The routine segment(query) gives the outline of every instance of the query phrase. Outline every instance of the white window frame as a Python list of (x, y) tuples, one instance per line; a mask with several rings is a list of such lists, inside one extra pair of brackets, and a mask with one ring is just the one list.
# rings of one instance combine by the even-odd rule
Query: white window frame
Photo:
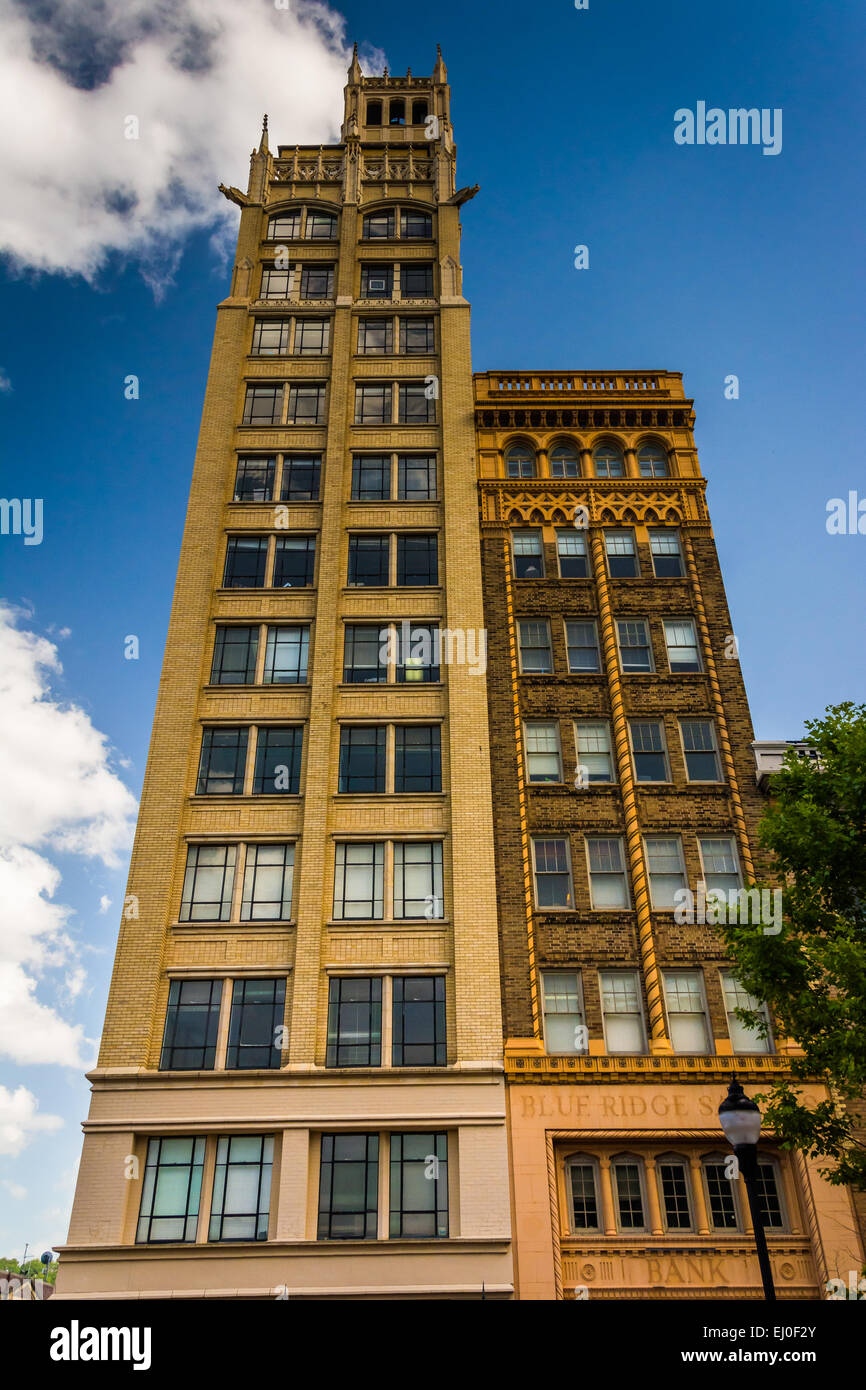
[[(670, 1039), (673, 1046), (673, 1029), (670, 1018), (679, 1016), (689, 1018), (696, 1017), (699, 1012), (703, 1019), (706, 1042), (706, 1051), (696, 1052), (692, 1049), (686, 1050), (674, 1047), (675, 1054), (682, 1056), (712, 1056), (715, 1052), (714, 1041), (707, 1003), (704, 974), (703, 970), (689, 966), (683, 967), (671, 966), (663, 969), (662, 977), (665, 1005)], [(696, 1011), (671, 1010), (668, 1000), (668, 976), (674, 974), (693, 977), (697, 983), (701, 1009)]]
[[(599, 994), (605, 1049), (608, 1055), (615, 1056), (644, 1055), (647, 1050), (647, 1034), (644, 1004), (638, 971), (633, 968), (606, 967), (598, 970)], [(641, 1034), (641, 1046), (637, 1052), (612, 1051), (609, 1042), (607, 1022), (608, 1015), (604, 1006), (604, 978), (608, 975), (632, 976), (638, 1005), (636, 1013), (627, 1016), (637, 1018), (640, 1026)]]
[[(623, 835), (607, 835), (595, 833), (590, 835), (584, 834), (584, 843), (586, 867), (591, 907), (593, 911), (604, 912), (621, 912), (631, 910), (632, 904), (626, 856), (623, 847)], [(620, 861), (622, 865), (622, 875), (604, 874), (604, 878), (622, 877), (625, 890), (625, 903), (621, 905), (596, 905), (593, 892), (593, 873), (603, 872), (592, 870), (590, 856), (590, 842), (599, 840), (610, 841), (616, 841), (620, 848)]]
[[(562, 784), (564, 780), (564, 774), (563, 755), (559, 720), (555, 718), (549, 719), (533, 718), (523, 720), (523, 734), (526, 778), (527, 784), (534, 786), (541, 786)], [(539, 779), (533, 779), (530, 774), (530, 758), (534, 753), (530, 751), (528, 734), (533, 725), (540, 725), (552, 727), (554, 731), (556, 746), (556, 755), (558, 759), (558, 776), (553, 780), (545, 778)], [(552, 756), (550, 752), (545, 756)]]
[(651, 868), (648, 841), (653, 840), (663, 840), (674, 841), (677, 847), (682, 882), (680, 886), (685, 889), (688, 885), (681, 834), (669, 831), (645, 833), (642, 838), (647, 878), (649, 884), (651, 904), (654, 911), (671, 911), (675, 908), (673, 904), (656, 904), (653, 880), (655, 876)]

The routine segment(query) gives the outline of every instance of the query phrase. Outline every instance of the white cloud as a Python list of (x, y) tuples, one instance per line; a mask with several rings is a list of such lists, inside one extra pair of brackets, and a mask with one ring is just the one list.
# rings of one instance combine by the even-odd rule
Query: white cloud
[(0, 393), (6, 393), (11, 392), (13, 388), (10, 378), (4, 369), (0, 366)]
[(24, 1200), (27, 1196), (27, 1189), (14, 1181), (5, 1178), (0, 1184), (15, 1200)]
[(86, 979), (69, 926), (73, 910), (54, 900), (62, 875), (49, 856), (52, 851), (67, 851), (114, 867), (130, 842), (136, 801), (112, 769), (108, 743), (83, 710), (56, 697), (49, 683), (62, 672), (54, 644), (19, 625), (19, 614), (0, 603), (0, 763), (4, 768), (3, 796), (0, 800), (0, 1053), (20, 1063), (56, 1063), (80, 1069), (92, 1063), (92, 1048), (79, 1025), (69, 1023), (52, 1005), (37, 998), (37, 986), (49, 970), (63, 971), (57, 990), (67, 1002), (76, 999)]
[(35, 1096), (22, 1085), (13, 1092), (0, 1085), (0, 1154), (16, 1156), (36, 1135), (55, 1131), (64, 1125), (61, 1117), (49, 1114), (37, 1115), (38, 1103)]
[[(219, 181), (245, 186), (250, 147), (257, 142), (263, 110), (268, 110), (274, 142), (321, 143), (338, 139), (348, 53), (342, 15), (315, 0), (286, 0), (287, 9), (267, 0), (0, 0), (0, 186), (16, 190), (0, 207), (0, 245), (18, 266), (94, 277), (111, 250), (140, 258), (146, 278), (158, 289), (171, 277), (183, 238), (196, 227), (234, 228), (238, 214), (215, 190)], [(136, 116), (139, 139), (125, 139), (125, 120)]]
[(99, 900), (99, 913), (102, 915), (106, 914), (112, 903), (112, 899), (103, 893)]

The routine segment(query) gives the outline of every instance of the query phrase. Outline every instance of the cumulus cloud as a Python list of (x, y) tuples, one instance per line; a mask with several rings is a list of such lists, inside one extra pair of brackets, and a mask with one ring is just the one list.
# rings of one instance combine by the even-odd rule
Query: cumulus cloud
[(55, 646), (45, 638), (20, 626), (21, 614), (0, 603), (0, 763), (4, 768), (3, 796), (0, 800), (0, 1053), (20, 1063), (58, 1063), (78, 1068), (91, 1064), (90, 1048), (80, 1025), (70, 1024), (52, 1005), (36, 997), (40, 981), (50, 969), (63, 972), (58, 991), (66, 1001), (73, 1001), (83, 988), (85, 977), (70, 928), (72, 909), (55, 900), (62, 876), (50, 856), (52, 852), (69, 852), (115, 867), (130, 842), (136, 801), (112, 769), (109, 743), (80, 708), (58, 700), (50, 683), (62, 673)]
[(57, 1130), (63, 1123), (61, 1117), (48, 1114), (39, 1116), (37, 1098), (22, 1085), (13, 1092), (0, 1084), (0, 1154), (15, 1156), (37, 1135)]
[(21, 1185), (9, 1179), (4, 1179), (0, 1184), (10, 1195), (14, 1200), (24, 1200), (27, 1196), (27, 1189)]
[(99, 913), (104, 915), (108, 910), (112, 903), (111, 898), (104, 894), (99, 898)]
[(13, 390), (11, 380), (5, 370), (0, 366), (0, 393), (7, 393)]
[(137, 0), (0, 0), (0, 185), (16, 192), (0, 206), (0, 245), (17, 267), (80, 274), (92, 280), (112, 251), (140, 259), (146, 277), (157, 289), (171, 277), (184, 237), (199, 227), (234, 228), (238, 213), (215, 192), (218, 182), (244, 185), (249, 154), (267, 109), (274, 137), (286, 143), (321, 143), (338, 139), (348, 53), (343, 16), (317, 0)]

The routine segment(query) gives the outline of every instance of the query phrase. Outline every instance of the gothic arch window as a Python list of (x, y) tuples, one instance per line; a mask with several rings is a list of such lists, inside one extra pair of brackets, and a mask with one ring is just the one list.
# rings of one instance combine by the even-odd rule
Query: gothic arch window
[(602, 1215), (597, 1161), (592, 1155), (576, 1154), (568, 1157), (565, 1164), (565, 1183), (569, 1228), (571, 1232), (602, 1232), (604, 1228)]
[(428, 114), (428, 103), (426, 97), (413, 100), (411, 109), (412, 113), (412, 125), (425, 124)]
[(505, 452), (505, 473), (508, 478), (532, 478), (536, 476), (536, 465), (534, 452), (525, 444), (517, 443), (508, 447)]
[(366, 124), (372, 126), (381, 126), (382, 122), (383, 104), (381, 100), (368, 100), (366, 104)]
[(596, 447), (593, 454), (593, 458), (596, 476), (600, 478), (620, 478), (624, 476), (624, 459), (622, 450), (617, 445), (607, 442)]
[(389, 126), (400, 126), (405, 125), (405, 100), (402, 98), (391, 98), (389, 105)]
[(666, 450), (659, 444), (652, 442), (642, 445), (638, 452), (638, 464), (641, 477), (646, 478), (659, 478), (669, 476), (669, 464)]
[(577, 447), (569, 441), (558, 441), (549, 451), (550, 471), (551, 477), (567, 479), (580, 477), (579, 453)]

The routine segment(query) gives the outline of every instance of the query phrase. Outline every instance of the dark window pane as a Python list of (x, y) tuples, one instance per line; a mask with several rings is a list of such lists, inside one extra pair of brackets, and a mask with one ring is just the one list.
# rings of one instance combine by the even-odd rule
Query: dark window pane
[(263, 679), (264, 683), (293, 684), (305, 683), (307, 679), (309, 636), (309, 628), (302, 626), (268, 627)]
[(643, 1202), (639, 1168), (636, 1163), (618, 1161), (613, 1166), (616, 1198), (617, 1202), (620, 1228), (624, 1230), (643, 1229), (644, 1223)]
[(325, 397), (325, 386), (320, 384), (290, 386), (287, 419), (287, 424), (314, 425), (324, 423)]
[(306, 221), (306, 238), (312, 240), (335, 240), (337, 232), (337, 216), (331, 213), (308, 211)]
[(572, 1162), (569, 1167), (574, 1229), (595, 1231), (599, 1229), (598, 1208), (595, 1181), (595, 1169), (591, 1163), (580, 1163)]
[(245, 406), (242, 420), (242, 424), (263, 427), (281, 423), (284, 391), (283, 383), (271, 386), (248, 386), (246, 391)]
[(400, 352), (406, 354), (423, 354), (435, 352), (435, 343), (434, 322), (432, 318), (401, 318), (400, 323)]
[(375, 265), (364, 263), (361, 268), (361, 298), (377, 298), (388, 299), (392, 298), (393, 278), (393, 264)]
[(376, 626), (351, 624), (346, 626), (344, 637), (344, 656), (343, 681), (349, 683), (384, 683), (387, 679), (387, 662), (389, 629)]
[(440, 643), (439, 628), (431, 626), (412, 624), (405, 620), (397, 627), (397, 657), (396, 678), (399, 683), (439, 682), (440, 677)]
[(434, 396), (428, 393), (428, 387), (423, 382), (400, 384), (398, 388), (398, 423), (417, 424), (436, 423), (436, 404)]
[(419, 501), (435, 500), (437, 496), (436, 455), (400, 455), (398, 459), (398, 500)]
[(445, 1238), (448, 1234), (447, 1134), (432, 1134), (408, 1133), (391, 1135), (390, 1168), (390, 1234), (392, 1238)]
[(389, 579), (389, 536), (358, 536), (349, 537), (349, 553), (348, 582), (349, 586), (387, 586)]
[(393, 979), (393, 1050), (392, 1065), (397, 1066), (445, 1066), (447, 1061), (446, 1052), (445, 979), (441, 976), (398, 977)]
[(258, 729), (254, 775), (252, 790), (254, 794), (272, 795), (283, 794), (297, 795), (299, 790), (303, 732), (301, 726), (279, 728), (267, 727)]
[(374, 501), (389, 500), (391, 493), (391, 460), (389, 455), (363, 456), (353, 456), (352, 475), (352, 500)]
[(428, 239), (432, 237), (432, 217), (431, 213), (412, 210), (404, 210), (401, 215), (401, 238), (406, 239)]
[(293, 536), (276, 539), (273, 587), (307, 587), (312, 585), (314, 577), (316, 540), (315, 536)]
[(285, 1001), (285, 979), (240, 979), (233, 982), (226, 1064), (227, 1069), (264, 1068), (279, 1068), (281, 1059), (280, 1030), (283, 1024)]
[(671, 1230), (689, 1230), (692, 1226), (692, 1222), (689, 1198), (688, 1181), (684, 1164), (677, 1162), (665, 1162), (659, 1161), (657, 1168), (667, 1228)]
[(358, 322), (358, 352), (367, 355), (381, 355), (390, 354), (393, 350), (393, 325), (391, 320), (382, 318), (374, 319), (362, 319)]
[(303, 355), (320, 356), (325, 354), (329, 351), (330, 343), (330, 321), (326, 318), (298, 318), (295, 322), (295, 332), (293, 350), (295, 355)]
[(283, 461), (280, 501), (315, 501), (319, 499), (320, 483), (321, 455), (285, 455)]
[(326, 1065), (332, 1067), (377, 1066), (381, 1065), (381, 1001), (382, 983), (380, 978), (331, 978), (329, 985), (329, 999)]
[(212, 1069), (214, 1065), (222, 986), (221, 980), (173, 980), (170, 985), (168, 1005), (160, 1065), (160, 1070)]
[(440, 726), (397, 726), (395, 733), (395, 792), (441, 792)]
[(404, 262), (401, 266), (401, 298), (433, 298), (433, 268), (431, 264)]
[(386, 424), (391, 422), (392, 398), (392, 389), (390, 385), (366, 385), (356, 386), (355, 399), (355, 424)]
[(438, 539), (436, 535), (403, 534), (397, 536), (397, 584), (401, 586), (426, 586), (438, 584)]
[(196, 791), (196, 795), (242, 794), (243, 788), (248, 736), (248, 728), (231, 727), (227, 728), (208, 728), (203, 731), (200, 763)]
[(385, 210), (365, 215), (363, 222), (363, 239), (392, 239), (395, 235), (396, 222), (394, 210)]
[(339, 793), (385, 793), (386, 730), (384, 726), (346, 726), (341, 729), (340, 742)]
[(243, 457), (238, 459), (234, 496), (235, 502), (266, 502), (272, 500), (276, 457), (270, 457)]
[(374, 1239), (377, 1234), (378, 1192), (378, 1135), (343, 1133), (322, 1135), (318, 1232), (318, 1239)]
[(225, 587), (231, 588), (260, 587), (264, 586), (268, 544), (267, 537), (229, 537), (227, 544), (225, 569), (223, 583)]
[(212, 684), (250, 684), (254, 682), (257, 657), (259, 632), (258, 627), (221, 626), (216, 629), (213, 660), (210, 680)]
[(188, 849), (180, 915), (180, 921), (225, 921), (230, 919), (236, 857), (236, 847), (232, 845), (190, 845)]
[(300, 291), (300, 298), (304, 300), (332, 298), (333, 293), (333, 280), (334, 274), (333, 267), (314, 265), (302, 267)]
[(252, 354), (280, 356), (287, 355), (289, 349), (291, 320), (287, 318), (281, 319), (258, 319), (255, 323), (252, 342)]

